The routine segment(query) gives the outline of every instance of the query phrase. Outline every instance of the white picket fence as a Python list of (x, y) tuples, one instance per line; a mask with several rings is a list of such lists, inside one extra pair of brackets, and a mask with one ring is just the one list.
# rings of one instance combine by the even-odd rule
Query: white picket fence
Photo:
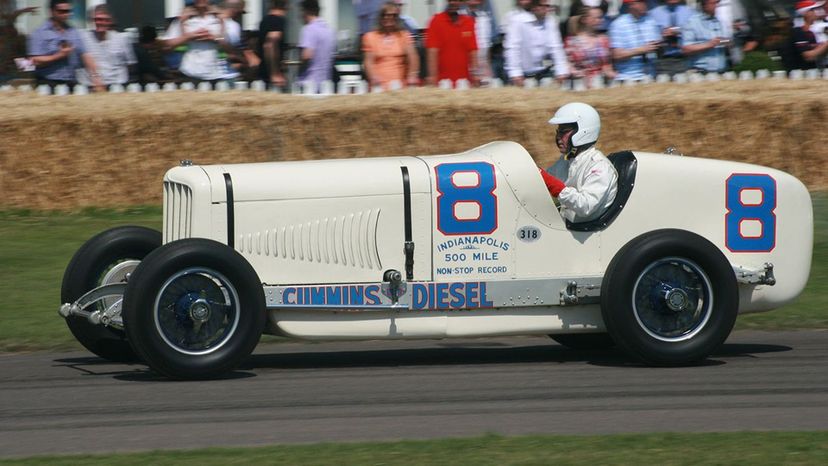
[[(562, 90), (579, 92), (597, 89), (653, 83), (673, 83), (678, 84), (719, 81), (777, 79), (781, 80), (828, 79), (828, 69), (822, 70), (812, 69), (807, 71), (793, 70), (788, 74), (784, 71), (776, 71), (760, 70), (755, 73), (748, 71), (704, 75), (696, 73), (670, 75), (660, 75), (653, 79), (649, 77), (635, 81), (613, 81), (608, 84), (598, 75), (590, 83), (582, 79), (572, 79), (559, 83), (551, 78), (545, 78), (538, 81), (529, 79), (524, 82), (524, 88), (558, 88)], [(261, 81), (248, 82), (242, 81), (220, 81), (215, 84), (215, 88), (205, 81), (196, 85), (192, 83), (166, 83), (162, 85), (150, 83), (143, 87), (139, 84), (135, 83), (124, 86), (116, 85), (110, 86), (109, 93), (148, 93), (182, 91), (218, 92), (233, 90), (241, 90), (259, 92), (268, 91), (265, 83)], [(289, 91), (290, 94), (320, 97), (336, 95), (360, 95), (369, 93), (369, 87), (367, 81), (356, 79), (341, 79), (336, 87), (332, 81), (323, 82), (318, 88), (312, 84), (294, 83)], [(76, 85), (72, 93), (67, 85), (57, 85), (53, 89), (47, 85), (41, 85), (34, 88), (29, 85), (14, 86), (4, 84), (0, 89), (0, 93), (16, 90), (20, 92), (34, 92), (43, 96), (87, 95), (90, 91), (86, 86)], [(458, 81), (454, 87), (449, 79), (439, 82), (439, 89), (463, 91), (470, 88), (470, 84), (465, 80)], [(498, 78), (485, 84), (490, 88), (499, 88), (505, 86)], [(402, 84), (395, 81), (390, 84), (390, 91), (402, 89)], [(371, 92), (376, 93), (383, 92), (382, 88), (374, 87)], [(283, 92), (278, 89), (272, 89), (267, 92)]]

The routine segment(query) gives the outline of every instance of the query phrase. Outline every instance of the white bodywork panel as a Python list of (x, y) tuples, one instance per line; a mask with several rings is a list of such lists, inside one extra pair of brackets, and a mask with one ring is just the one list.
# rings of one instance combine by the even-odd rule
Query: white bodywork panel
[[(782, 171), (740, 163), (636, 152), (637, 172), (630, 198), (616, 219), (602, 231), (578, 232), (567, 229), (544, 185), (531, 156), (517, 143), (496, 142), (456, 155), (180, 167), (170, 170), (165, 179), (165, 242), (185, 237), (204, 237), (232, 245), (253, 265), (263, 283), (281, 292), (291, 286), (331, 287), (382, 282), (384, 270), (405, 271), (405, 224), (402, 167), (407, 169), (410, 178), (412, 240), (415, 244), (413, 274), (409, 286), (429, 287), (431, 299), (443, 289), (446, 307), (345, 311), (303, 305), (278, 297), (278, 305), (271, 305), (271, 331), (307, 338), (408, 338), (590, 332), (604, 330), (597, 305), (560, 306), (564, 301), (521, 304), (531, 297), (519, 287), (524, 280), (549, 280), (548, 297), (558, 295), (567, 281), (599, 283), (610, 261), (625, 244), (646, 232), (668, 228), (690, 231), (711, 240), (734, 266), (760, 271), (766, 262), (774, 265), (776, 285), (740, 284), (740, 313), (777, 308), (795, 299), (804, 287), (810, 270), (813, 224), (810, 196), (802, 183)], [(514, 298), (508, 307), (477, 296), (476, 306), (461, 289), (502, 283), (497, 296)], [(760, 251), (747, 251), (758, 239), (774, 239)], [(742, 203), (728, 210), (728, 200)], [(775, 207), (764, 196), (775, 195)]]
[[(404, 240), (402, 179), (401, 167), (407, 167), (412, 174), (412, 195), (414, 202), (427, 207), (430, 196), (425, 164), (413, 157), (343, 160), (324, 162), (289, 162), (205, 167), (211, 179), (223, 180), (224, 173), (231, 173), (235, 214), (234, 247), (254, 266), (263, 282), (271, 284), (299, 284), (379, 281), (386, 269), (403, 269), (404, 257), (401, 246)], [(423, 244), (430, 241), (430, 225), (427, 212), (415, 208), (414, 241)], [(415, 275), (427, 277), (430, 273), (430, 257), (427, 250), (415, 251)], [(226, 190), (223, 182), (214, 184), (213, 201), (223, 206), (218, 211), (226, 210)], [(214, 223), (214, 239), (227, 243), (227, 223)]]
[(461, 311), (391, 311), (369, 312), (332, 312), (285, 310), (275, 310), (271, 312), (271, 324), (286, 335), (308, 339), (397, 339), (524, 335), (539, 335), (557, 333), (588, 333), (605, 330), (598, 305), (589, 305), (570, 308), (542, 308), (534, 307), (486, 310), (480, 310), (473, 313)]
[[(663, 228), (675, 228), (694, 232), (706, 238), (720, 248), (732, 265), (760, 269), (766, 263), (773, 263), (777, 280), (776, 285), (740, 285), (740, 312), (768, 310), (782, 306), (794, 300), (804, 288), (810, 272), (813, 231), (812, 203), (806, 187), (798, 179), (781, 171), (749, 164), (656, 154), (635, 153), (639, 162), (637, 180), (626, 209), (602, 235), (603, 261), (608, 262), (617, 250), (635, 236), (647, 231)], [(775, 231), (775, 243), (769, 252), (735, 252), (726, 246), (726, 181), (735, 174), (768, 175), (776, 184)], [(746, 190), (741, 193), (747, 203), (751, 194)]]

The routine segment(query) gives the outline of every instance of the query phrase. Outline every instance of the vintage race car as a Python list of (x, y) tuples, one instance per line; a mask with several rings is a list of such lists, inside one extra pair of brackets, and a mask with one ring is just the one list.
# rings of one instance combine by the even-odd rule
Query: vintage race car
[(804, 288), (810, 271), (813, 224), (810, 194), (802, 183), (785, 172), (753, 165), (672, 155), (625, 151), (609, 155), (619, 174), (619, 190), (614, 205), (599, 218), (585, 224), (563, 220), (529, 153), (516, 142), (495, 142), (455, 155), (199, 166), (186, 162), (168, 171), (164, 179), (163, 233), (139, 227), (118, 227), (93, 237), (78, 250), (65, 271), (60, 312), (77, 338), (90, 351), (112, 360), (137, 359), (163, 375), (175, 378), (212, 378), (232, 369), (253, 351), (263, 332), (305, 339), (403, 339), (545, 334), (573, 348), (606, 348), (616, 345), (637, 359), (651, 365), (685, 365), (704, 359), (727, 339), (739, 312), (766, 311), (792, 302)]

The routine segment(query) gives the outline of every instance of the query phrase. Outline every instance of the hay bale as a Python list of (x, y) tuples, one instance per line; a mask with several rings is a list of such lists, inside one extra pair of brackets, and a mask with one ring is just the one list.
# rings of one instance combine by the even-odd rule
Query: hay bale
[(166, 169), (187, 158), (200, 164), (453, 153), (495, 140), (513, 140), (523, 144), (542, 166), (555, 160), (554, 131), (545, 123), (556, 107), (577, 99), (596, 106), (602, 115), (603, 129), (599, 146), (605, 153), (625, 149), (660, 151), (671, 145), (688, 155), (750, 162), (782, 169), (802, 179), (813, 190), (828, 190), (820, 128), (828, 111), (821, 81), (732, 81), (680, 85), (658, 84), (575, 93), (544, 89), (477, 89), (461, 92), (420, 89), (360, 96), (337, 96), (323, 99), (241, 91), (214, 93), (188, 92), (47, 97), (11, 92), (4, 93), (0, 134), (0, 208), (69, 209), (87, 206), (121, 206), (159, 203), (161, 194), (160, 182)]

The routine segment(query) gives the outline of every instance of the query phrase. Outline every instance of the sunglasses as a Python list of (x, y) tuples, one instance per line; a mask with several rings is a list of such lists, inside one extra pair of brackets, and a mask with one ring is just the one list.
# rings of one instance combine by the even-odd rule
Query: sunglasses
[(396, 18), (400, 16), (397, 14), (387, 13), (383, 13), (381, 16), (384, 18)]
[(57, 8), (54, 10), (59, 13), (64, 14), (71, 13), (72, 11), (71, 9)]
[(560, 124), (562, 125), (559, 125), (556, 131), (556, 135), (560, 136), (565, 134), (568, 132), (573, 131), (577, 129), (578, 128), (574, 125)]

